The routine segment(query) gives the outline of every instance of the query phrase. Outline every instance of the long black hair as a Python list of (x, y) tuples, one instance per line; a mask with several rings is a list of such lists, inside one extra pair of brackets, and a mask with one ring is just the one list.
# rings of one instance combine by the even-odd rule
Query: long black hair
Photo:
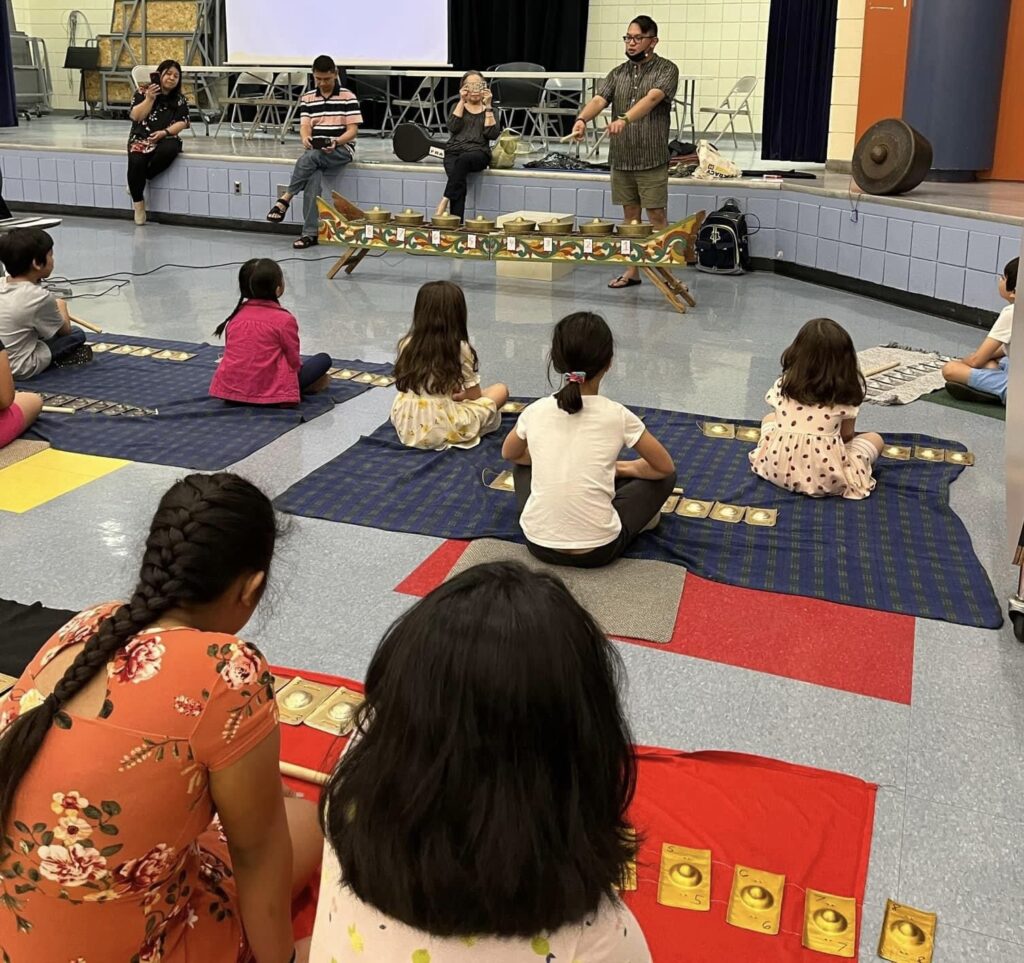
[(1005, 264), (1003, 272), (1003, 276), (1006, 282), (1006, 289), (1008, 293), (1015, 293), (1017, 284), (1019, 263), (1019, 257), (1015, 257)]
[(565, 377), (566, 382), (555, 395), (559, 408), (571, 414), (579, 412), (583, 406), (578, 376), (582, 374), (587, 380), (595, 377), (609, 367), (614, 354), (614, 340), (611, 330), (601, 315), (587, 311), (580, 311), (562, 318), (555, 326), (549, 360), (549, 381), (551, 369)]
[(162, 497), (150, 527), (136, 587), (128, 601), (103, 620), (42, 704), (18, 716), (0, 735), (0, 830), (7, 826), (18, 786), (31, 765), (57, 715), (73, 697), (95, 677), (130, 639), (179, 604), (206, 604), (220, 597), (239, 576), (262, 571), (268, 574), (277, 534), (274, 511), (268, 498), (253, 484), (231, 473), (192, 474), (176, 482)]
[(278, 291), (283, 286), (284, 278), (280, 265), (274, 260), (267, 258), (252, 258), (245, 262), (239, 270), (238, 280), (240, 293), (239, 299), (231, 314), (213, 331), (216, 336), (222, 336), (227, 325), (241, 309), (247, 300), (254, 299), (278, 301)]
[(383, 914), (436, 936), (483, 935), (530, 937), (582, 919), (612, 894), (636, 848), (624, 818), (635, 789), (636, 763), (618, 692), (622, 674), (621, 659), (592, 617), (557, 579), (509, 562), (469, 568), (417, 603), (389, 628), (371, 661), (366, 679), (366, 701), (356, 715), (360, 736), (335, 768), (320, 800), (321, 824), (341, 864), (344, 885)]
[[(468, 311), (463, 291), (456, 283), (440, 280), (425, 283), (418, 291), (410, 330), (399, 344), (394, 372), (397, 391), (437, 395), (453, 394), (463, 388), (461, 345), (468, 342)], [(474, 370), (478, 368), (477, 352), (470, 346)]]
[(816, 318), (805, 323), (791, 344), (781, 355), (782, 374), (780, 391), (783, 396), (805, 405), (820, 404), (830, 406), (838, 404), (860, 406), (866, 397), (866, 383), (859, 367), (856, 350), (848, 332), (836, 322), (827, 318)]

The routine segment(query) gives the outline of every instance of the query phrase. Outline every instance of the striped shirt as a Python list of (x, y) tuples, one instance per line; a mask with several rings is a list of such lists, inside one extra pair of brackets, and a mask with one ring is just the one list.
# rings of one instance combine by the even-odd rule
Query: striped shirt
[(620, 170), (645, 170), (668, 164), (669, 157), (669, 141), (673, 100), (677, 91), (679, 72), (676, 64), (655, 54), (639, 65), (627, 60), (611, 71), (595, 93), (611, 105), (613, 118), (618, 118), (654, 89), (660, 89), (665, 97), (643, 118), (628, 124), (622, 133), (610, 138), (610, 166)]
[[(353, 93), (338, 83), (330, 97), (324, 97), (317, 88), (307, 91), (301, 96), (299, 111), (300, 119), (309, 119), (313, 136), (324, 136), (336, 138), (344, 133), (348, 124), (361, 124), (363, 121), (358, 100)], [(346, 146), (354, 149), (354, 143), (350, 141)]]

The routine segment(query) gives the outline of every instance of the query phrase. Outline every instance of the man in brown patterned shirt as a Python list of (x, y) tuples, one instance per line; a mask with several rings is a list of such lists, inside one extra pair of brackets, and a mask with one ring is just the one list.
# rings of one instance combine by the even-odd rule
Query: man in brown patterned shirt
[[(657, 24), (649, 16), (641, 15), (632, 20), (624, 37), (626, 62), (612, 70), (580, 113), (573, 127), (573, 137), (578, 140), (583, 138), (587, 123), (611, 104), (613, 118), (609, 125), (612, 202), (623, 206), (626, 222), (639, 219), (645, 208), (651, 224), (658, 228), (666, 226), (670, 120), (679, 75), (678, 66), (654, 53), (659, 38)], [(610, 282), (609, 287), (620, 288), (640, 284), (638, 268), (632, 267)]]

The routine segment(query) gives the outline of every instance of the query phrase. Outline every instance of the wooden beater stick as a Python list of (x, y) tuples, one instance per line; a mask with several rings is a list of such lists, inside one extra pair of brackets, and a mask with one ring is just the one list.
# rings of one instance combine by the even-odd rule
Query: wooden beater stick
[(900, 366), (901, 362), (894, 362), (882, 365), (881, 365), (863, 372), (865, 379), (867, 379), (889, 370)]
[(322, 786), (326, 784), (328, 780), (328, 775), (319, 771), (297, 765), (281, 760), (279, 764), (280, 771), (282, 775), (297, 779)]
[(72, 315), (69, 315), (71, 322), (87, 329), (97, 334), (102, 333), (102, 329), (99, 327)]

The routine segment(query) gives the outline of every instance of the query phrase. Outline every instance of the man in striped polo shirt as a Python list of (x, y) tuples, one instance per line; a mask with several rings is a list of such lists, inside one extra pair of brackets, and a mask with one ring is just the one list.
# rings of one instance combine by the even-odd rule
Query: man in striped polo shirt
[[(650, 223), (657, 228), (667, 226), (668, 173), (670, 120), (679, 77), (678, 66), (654, 53), (658, 40), (658, 26), (649, 16), (641, 15), (631, 21), (624, 36), (626, 61), (611, 71), (581, 112), (573, 128), (573, 137), (579, 141), (584, 137), (587, 123), (611, 104), (613, 119), (609, 124), (612, 203), (623, 205), (626, 222), (641, 218), (642, 208), (646, 209)], [(621, 288), (640, 284), (638, 267), (631, 267), (609, 283), (610, 288)]]
[(281, 222), (295, 193), (303, 192), (303, 234), (294, 242), (293, 247), (303, 249), (317, 244), (318, 228), (317, 198), (320, 194), (323, 174), (339, 170), (353, 159), (354, 144), (362, 118), (358, 101), (352, 92), (341, 86), (336, 65), (331, 57), (322, 54), (313, 61), (312, 70), (315, 87), (302, 95), (299, 110), (301, 139), (306, 152), (296, 161), (289, 187), (266, 216), (268, 221)]

